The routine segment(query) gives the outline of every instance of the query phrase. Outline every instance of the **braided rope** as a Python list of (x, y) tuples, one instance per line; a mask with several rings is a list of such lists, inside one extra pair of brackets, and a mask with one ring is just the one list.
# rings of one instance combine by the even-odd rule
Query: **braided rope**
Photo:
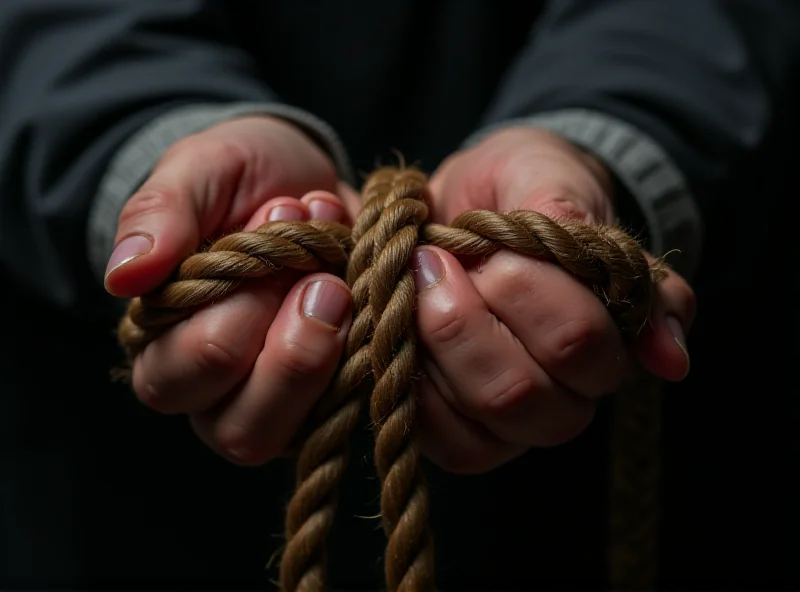
[[(280, 585), (284, 592), (322, 592), (325, 588), (325, 543), (336, 514), (338, 488), (349, 460), (349, 442), (358, 422), (363, 396), (371, 391), (370, 413), (375, 429), (375, 460), (382, 487), (381, 506), (383, 525), (388, 538), (385, 566), (386, 584), (390, 592), (424, 592), (434, 590), (433, 540), (428, 525), (428, 493), (415, 442), (416, 402), (413, 377), (416, 371), (416, 336), (412, 322), (416, 294), (409, 266), (414, 248), (420, 243), (434, 244), (454, 254), (485, 257), (503, 248), (558, 264), (594, 291), (609, 311), (629, 344), (647, 320), (655, 288), (665, 271), (660, 264), (649, 264), (637, 242), (618, 228), (556, 221), (531, 210), (505, 213), (478, 211), (462, 214), (449, 227), (425, 222), (428, 212), (427, 178), (417, 171), (387, 168), (376, 171), (363, 187), (364, 206), (352, 230), (331, 222), (270, 222), (253, 232), (232, 234), (213, 243), (206, 251), (190, 256), (163, 287), (132, 302), (119, 327), (119, 339), (131, 359), (162, 332), (200, 308), (226, 296), (247, 280), (264, 277), (284, 267), (307, 271), (327, 270), (344, 273), (353, 295), (354, 317), (340, 368), (325, 395), (314, 410), (297, 459), (296, 489), (286, 511), (286, 546), (281, 563)], [(615, 516), (629, 513), (627, 503), (639, 498), (651, 514), (655, 511), (654, 494), (640, 495), (617, 482), (652, 489), (654, 479), (632, 477), (641, 467), (625, 455), (638, 446), (639, 458), (652, 461), (653, 449), (649, 439), (643, 448), (635, 431), (642, 428), (649, 438), (659, 409), (652, 410), (651, 399), (619, 399), (617, 422), (622, 433), (635, 435), (632, 440), (615, 440), (615, 457), (629, 459), (615, 465), (612, 507)], [(651, 586), (654, 572), (630, 559), (636, 537), (612, 535), (612, 561), (639, 574), (633, 581)], [(614, 519), (611, 530), (630, 529), (631, 524)], [(618, 568), (611, 571), (614, 582), (625, 580)]]

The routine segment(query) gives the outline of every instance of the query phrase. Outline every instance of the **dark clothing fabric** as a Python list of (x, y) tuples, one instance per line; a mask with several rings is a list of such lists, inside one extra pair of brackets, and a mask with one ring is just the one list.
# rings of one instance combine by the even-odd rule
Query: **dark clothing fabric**
[[(120, 360), (112, 336), (115, 306), (92, 275), (86, 254), (86, 220), (99, 183), (116, 151), (138, 128), (179, 105), (249, 101), (293, 104), (328, 121), (342, 137), (357, 170), (368, 173), (378, 160), (393, 161), (393, 148), (429, 171), (480, 127), (545, 111), (585, 107), (629, 121), (661, 145), (685, 175), (707, 223), (706, 250), (697, 283), (701, 311), (689, 348), (695, 353), (692, 379), (673, 392), (667, 410), (665, 512), (662, 564), (665, 583), (684, 587), (799, 585), (791, 551), (797, 533), (788, 520), (788, 394), (779, 380), (789, 376), (780, 351), (767, 359), (766, 347), (743, 359), (743, 349), (769, 340), (771, 317), (745, 316), (748, 308), (768, 301), (757, 287), (775, 281), (762, 257), (779, 248), (791, 189), (787, 146), (795, 139), (800, 5), (792, 0), (656, 0), (513, 2), (214, 2), (210, 1), (7, 0), (0, 11), (0, 270), (5, 315), (0, 346), (0, 587), (263, 589), (272, 573), (262, 567), (281, 543), (282, 511), (291, 487), (290, 467), (281, 463), (257, 470), (232, 468), (199, 445), (182, 417), (162, 417), (143, 409), (125, 387), (108, 383), (108, 369)], [(452, 477), (429, 467), (441, 587), (446, 590), (596, 589), (605, 582), (607, 427), (604, 408), (594, 426), (577, 441), (553, 450), (537, 450), (485, 477)], [(379, 589), (382, 538), (375, 515), (377, 484), (371, 476), (367, 433), (363, 433), (343, 492), (342, 512), (331, 543), (331, 580), (344, 589)], [(754, 225), (748, 214), (758, 194), (759, 213), (774, 221)], [(776, 528), (793, 543), (773, 543)], [(741, 290), (735, 311), (728, 290)], [(748, 398), (733, 394), (754, 382)], [(739, 228), (752, 244), (739, 246)], [(767, 380), (760, 364), (771, 363)]]
[(357, 170), (367, 172), (394, 147), (429, 170), (480, 125), (552, 109), (583, 107), (609, 112), (638, 125), (666, 149), (683, 170), (705, 208), (711, 207), (715, 185), (746, 156), (760, 146), (774, 121), (775, 105), (784, 95), (796, 50), (797, 3), (789, 1), (669, 2), (629, 0), (538, 2), (397, 2), (229, 3), (200, 0), (153, 2), (86, 0), (11, 0), (0, 15), (1, 42), (0, 195), (2, 268), (59, 306), (88, 308), (99, 298), (95, 284), (89, 281), (83, 248), (86, 215), (97, 184), (117, 146), (152, 117), (179, 104), (215, 101), (278, 101), (299, 106), (332, 123), (350, 151)]

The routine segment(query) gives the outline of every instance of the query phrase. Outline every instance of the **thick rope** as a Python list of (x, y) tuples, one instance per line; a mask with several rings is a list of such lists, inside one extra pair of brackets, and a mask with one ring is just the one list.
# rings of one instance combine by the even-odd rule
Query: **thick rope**
[(342, 269), (346, 264), (353, 243), (350, 230), (339, 224), (321, 221), (304, 222), (273, 222), (251, 232), (242, 232), (223, 237), (215, 242), (204, 252), (191, 255), (180, 266), (172, 279), (159, 289), (145, 296), (132, 300), (118, 328), (118, 338), (131, 359), (164, 330), (189, 317), (199, 308), (223, 298), (238, 288), (244, 281), (264, 278), (284, 267), (310, 272), (320, 271), (329, 268)]
[(665, 274), (660, 264), (649, 265), (638, 243), (618, 228), (565, 221), (557, 222), (540, 213), (528, 211), (501, 213), (482, 211), (465, 213), (448, 227), (424, 222), (428, 214), (426, 177), (417, 171), (388, 168), (375, 172), (363, 189), (364, 206), (352, 231), (338, 224), (317, 222), (271, 222), (253, 232), (232, 234), (213, 243), (206, 251), (190, 256), (178, 269), (174, 278), (157, 291), (132, 301), (119, 327), (119, 339), (132, 358), (155, 337), (199, 308), (226, 296), (245, 281), (264, 277), (283, 267), (306, 271), (339, 270), (346, 265), (346, 279), (353, 292), (354, 317), (339, 372), (314, 412), (298, 457), (295, 492), (286, 511), (286, 547), (282, 558), (280, 580), (283, 592), (322, 592), (325, 588), (325, 543), (336, 513), (337, 491), (348, 462), (350, 438), (358, 423), (362, 394), (371, 390), (370, 415), (375, 428), (375, 462), (382, 486), (381, 509), (384, 529), (388, 538), (384, 572), (389, 592), (426, 592), (434, 590), (433, 542), (428, 525), (428, 494), (415, 443), (416, 401), (414, 389), (416, 368), (416, 337), (413, 325), (415, 290), (409, 264), (417, 244), (433, 244), (458, 255), (485, 257), (503, 248), (558, 264), (594, 291), (607, 308), (629, 344), (648, 319), (656, 282)]
[(610, 535), (608, 560), (610, 589), (620, 591), (655, 590), (657, 585), (658, 541), (660, 510), (659, 497), (661, 473), (661, 382), (640, 370), (631, 374), (612, 402), (611, 473), (609, 499)]

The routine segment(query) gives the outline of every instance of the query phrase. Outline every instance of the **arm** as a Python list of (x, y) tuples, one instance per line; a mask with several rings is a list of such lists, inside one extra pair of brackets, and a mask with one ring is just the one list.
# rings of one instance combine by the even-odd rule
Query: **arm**
[(740, 163), (764, 146), (789, 85), (789, 74), (798, 68), (800, 5), (791, 0), (764, 2), (746, 0), (678, 2), (654, 0), (599, 0), (594, 2), (566, 0), (549, 3), (528, 44), (508, 74), (484, 122), (486, 126), (471, 142), (500, 127), (522, 124), (541, 127), (557, 133), (597, 156), (614, 174), (634, 200), (647, 225), (650, 249), (657, 255), (679, 248), (682, 255), (668, 259), (679, 271), (690, 278), (699, 263), (702, 219), (719, 205), (718, 188)]
[(58, 307), (72, 308), (103, 296), (95, 271), (101, 275), (112, 246), (117, 217), (125, 201), (144, 179), (164, 150), (176, 140), (227, 118), (248, 113), (270, 113), (296, 122), (330, 150), (342, 170), (347, 167), (335, 136), (324, 123), (303, 112), (280, 104), (277, 97), (258, 77), (249, 59), (226, 35), (224, 3), (207, 0), (164, 2), (85, 0), (9, 0), (0, 12), (0, 104), (3, 116), (0, 120), (0, 263), (4, 273)]

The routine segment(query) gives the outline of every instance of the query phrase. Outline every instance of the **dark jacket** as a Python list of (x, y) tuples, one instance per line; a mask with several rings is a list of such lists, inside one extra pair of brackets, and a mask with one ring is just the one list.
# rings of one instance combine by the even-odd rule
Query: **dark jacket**
[[(207, 0), (5, 0), (0, 11), (0, 266), (4, 323), (0, 365), (0, 586), (13, 587), (263, 588), (271, 574), (261, 568), (280, 544), (282, 509), (291, 487), (290, 467), (278, 463), (259, 470), (237, 469), (216, 458), (195, 440), (182, 417), (160, 417), (137, 405), (127, 388), (109, 383), (108, 371), (120, 358), (112, 333), (118, 305), (105, 295), (96, 271), (108, 254), (117, 212), (169, 142), (244, 109), (277, 113), (304, 125), (333, 156), (343, 176), (366, 172), (398, 150), (429, 172), (448, 154), (499, 125), (536, 125), (555, 131), (592, 151), (614, 171), (625, 194), (623, 221), (647, 232), (655, 253), (681, 247), (683, 272), (694, 279), (702, 300), (692, 349), (701, 352), (679, 401), (738, 383), (713, 373), (731, 367), (713, 357), (738, 354), (733, 342), (710, 341), (716, 330), (733, 331), (722, 291), (736, 276), (758, 278), (758, 248), (738, 252), (731, 228), (753, 223), (737, 214), (752, 190), (768, 188), (758, 201), (766, 211), (785, 211), (781, 146), (793, 129), (800, 5), (793, 0), (442, 1), (434, 2), (227, 2)], [(607, 425), (603, 414), (577, 441), (555, 450), (538, 450), (486, 476), (456, 478), (430, 468), (440, 583), (447, 590), (599, 587), (605, 580)], [(719, 397), (668, 407), (662, 573), (665, 582), (688, 584), (783, 581), (796, 575), (782, 545), (768, 551), (756, 542), (761, 524), (739, 515), (737, 527), (722, 519), (729, 514), (703, 496), (744, 491), (738, 472), (748, 462), (724, 460), (739, 441), (729, 422), (761, 416), (749, 407), (710, 426), (719, 416)], [(355, 517), (375, 514), (376, 489), (365, 440), (355, 457), (331, 549), (332, 582), (355, 590), (380, 587), (382, 536), (375, 520)], [(752, 230), (752, 242), (775, 240), (763, 224)], [(761, 327), (746, 323), (749, 339), (765, 338)], [(777, 502), (759, 508), (762, 513), (781, 512)], [(730, 511), (742, 512), (741, 498)]]

